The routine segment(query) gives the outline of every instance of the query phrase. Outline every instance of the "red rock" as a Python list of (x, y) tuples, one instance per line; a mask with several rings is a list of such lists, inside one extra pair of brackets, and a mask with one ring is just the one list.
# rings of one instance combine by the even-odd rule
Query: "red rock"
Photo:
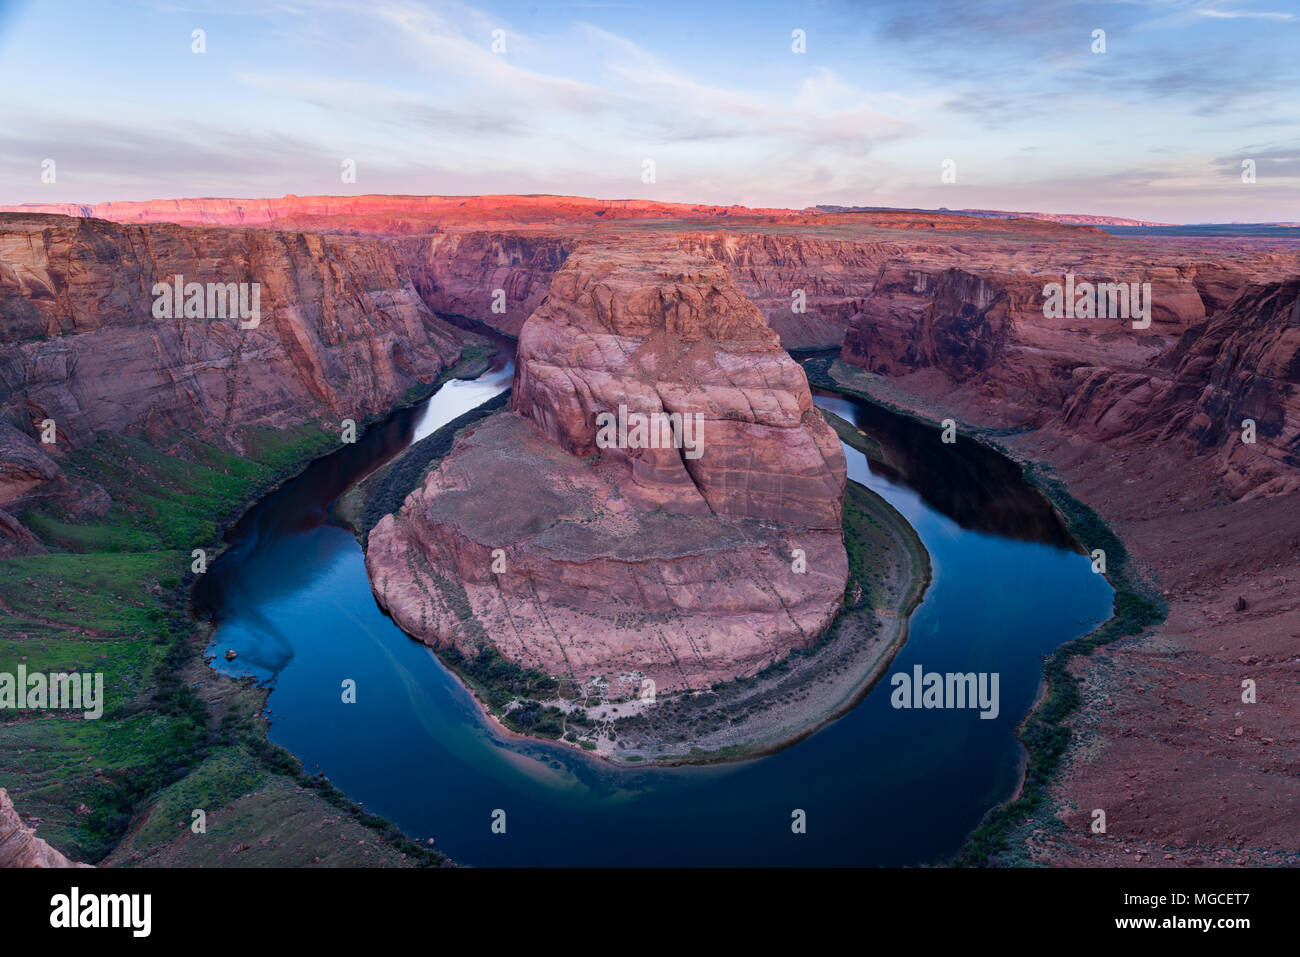
[[(696, 688), (753, 672), (818, 638), (838, 609), (848, 572), (839, 519), (845, 479), (842, 450), (812, 404), (803, 371), (787, 357), (753, 305), (737, 292), (721, 266), (669, 249), (643, 247), (630, 251), (600, 249), (573, 253), (554, 280), (548, 300), (526, 323), (521, 335), (512, 408), (465, 435), (397, 513), (380, 520), (369, 536), (366, 565), (377, 597), (404, 629), (438, 647), (452, 645), (471, 655), (485, 639), (507, 657), (547, 673), (584, 678), (638, 672), (655, 680), (659, 689)], [(633, 450), (598, 448), (596, 416), (624, 404), (636, 412), (703, 413), (703, 455), (691, 461), (677, 449)], [(807, 574), (794, 573), (790, 556), (797, 547), (807, 555)], [(505, 572), (492, 571), (494, 549), (504, 552)]]
[[(126, 226), (97, 220), (0, 213), (0, 412), (10, 421), (32, 423), (28, 433), (0, 423), (0, 505), (16, 511), (39, 495), (56, 496), (101, 514), (109, 505), (102, 489), (69, 483), (57, 472), (60, 451), (90, 443), (100, 431), (142, 430), (166, 446), (182, 431), (242, 451), (248, 429), (263, 426), (279, 428), (314, 420), (335, 431), (344, 417), (358, 421), (387, 412), (413, 386), (433, 381), (460, 353), (466, 335), (436, 317), (421, 298), (400, 254), (379, 240), (300, 233), (154, 225)], [(179, 274), (195, 282), (259, 283), (261, 319), (256, 328), (241, 329), (239, 319), (154, 319), (153, 285)], [(45, 418), (56, 422), (57, 445), (37, 442)]]
[(60, 868), (89, 867), (90, 865), (75, 863), (41, 839), (36, 837), (33, 829), (24, 824), (15, 810), (13, 802), (4, 788), (0, 788), (0, 868)]

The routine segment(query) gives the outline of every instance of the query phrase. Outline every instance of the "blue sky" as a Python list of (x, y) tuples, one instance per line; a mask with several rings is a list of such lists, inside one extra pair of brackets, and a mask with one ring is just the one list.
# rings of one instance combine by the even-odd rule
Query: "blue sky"
[[(1176, 222), (1300, 220), (1300, 4), (1295, 0), (1130, 0), (1080, 3), (1027, 0), (773, 3), (587, 2), (420, 2), (416, 0), (129, 3), (0, 2), (0, 203), (300, 194), (537, 192), (798, 207), (819, 203), (1079, 212)], [(356, 160), (356, 184), (340, 182), (342, 160)], [(1241, 183), (1241, 160), (1256, 161), (1257, 182)], [(41, 183), (41, 161), (56, 160), (56, 183)], [(206, 53), (191, 52), (194, 29), (206, 32)], [(956, 183), (941, 183), (943, 160), (955, 162)], [(1096, 29), (1105, 30), (1106, 53), (1091, 52)], [(655, 183), (641, 182), (645, 159), (655, 161)], [(791, 51), (796, 28), (806, 34), (806, 53)], [(492, 52), (494, 30), (504, 30), (505, 52)]]

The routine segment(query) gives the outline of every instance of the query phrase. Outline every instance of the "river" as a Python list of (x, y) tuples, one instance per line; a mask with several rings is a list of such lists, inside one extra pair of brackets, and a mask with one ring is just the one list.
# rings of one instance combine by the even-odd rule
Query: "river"
[[(851, 420), (886, 448), (888, 465), (876, 465), (846, 446), (849, 476), (884, 496), (913, 524), (930, 553), (935, 575), (889, 675), (921, 664), (927, 671), (998, 672), (1001, 713), (986, 721), (974, 710), (895, 710), (886, 678), (853, 711), (791, 748), (747, 763), (683, 768), (617, 769), (569, 747), (505, 737), (484, 720), (471, 696), (426, 647), (402, 633), (374, 603), (355, 536), (330, 518), (331, 503), (354, 482), (409, 444), (510, 386), (511, 365), (504, 353), (479, 380), (447, 382), (426, 404), (398, 412), (352, 445), (318, 461), (252, 508), (228, 533), (229, 546), (194, 590), (196, 609), (216, 622), (213, 668), (269, 682), (270, 737), (372, 812), (392, 820), (414, 839), (436, 838), (439, 850), (468, 865), (912, 865), (938, 861), (954, 852), (985, 812), (1016, 788), (1022, 751), (1012, 732), (1035, 698), (1046, 653), (1109, 617), (1113, 592), (1068, 539), (1050, 507), (1007, 460), (968, 441), (942, 446), (934, 429), (864, 404), (819, 394), (816, 404)], [(341, 683), (356, 680), (357, 703), (342, 703)], [(806, 812), (807, 833), (791, 833), (791, 813)], [(506, 811), (506, 833), (492, 831), (493, 812)]]

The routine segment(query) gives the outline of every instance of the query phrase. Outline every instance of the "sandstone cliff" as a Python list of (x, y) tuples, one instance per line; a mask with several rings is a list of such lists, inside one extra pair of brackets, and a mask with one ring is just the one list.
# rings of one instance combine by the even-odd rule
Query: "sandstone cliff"
[[(314, 420), (336, 429), (345, 417), (360, 421), (388, 411), (413, 386), (433, 381), (459, 354), (466, 335), (435, 316), (420, 296), (402, 258), (378, 240), (300, 233), (156, 225), (124, 226), (99, 220), (0, 214), (0, 508), (18, 508), (58, 475), (57, 459), (64, 450), (90, 443), (99, 431), (142, 430), (166, 447), (184, 432), (242, 451), (246, 429), (262, 426), (278, 428)], [(153, 286), (179, 275), (187, 282), (258, 284), (260, 312), (256, 325), (238, 318), (155, 318)], [(54, 443), (40, 442), (46, 420), (54, 422)]]
[[(1075, 369), (1074, 387), (1061, 415), (1063, 429), (1095, 441), (1126, 447), (1181, 440), (1196, 454), (1213, 454), (1229, 496), (1236, 499), (1300, 491), (1300, 284), (1300, 280), (1247, 286), (1220, 313), (1188, 330), (1175, 346), (1145, 369), (1121, 372), (1104, 366)], [(1243, 441), (1245, 420), (1254, 422), (1254, 442)]]
[[(1300, 261), (1294, 257), (1245, 263), (1134, 264), (1123, 260), (1105, 264), (1091, 251), (1071, 267), (1080, 275), (1150, 284), (1150, 327), (1136, 330), (1130, 319), (1108, 317), (1048, 318), (1043, 315), (1043, 286), (1062, 277), (1056, 272), (1023, 273), (988, 267), (938, 268), (923, 261), (888, 262), (848, 327), (840, 357), (884, 376), (907, 378), (922, 394), (961, 396), (991, 424), (1048, 427), (1080, 438), (1128, 447), (1151, 442), (1181, 441), (1186, 457), (1215, 453), (1227, 495), (1235, 498), (1297, 489), (1297, 438), (1300, 428), (1292, 313), (1295, 281), (1259, 281), (1259, 276), (1300, 275)], [(1247, 417), (1260, 424), (1255, 447), (1230, 440)]]
[[(377, 597), (405, 630), (437, 647), (452, 645), (469, 654), (485, 640), (514, 660), (551, 674), (586, 678), (637, 673), (653, 678), (661, 690), (699, 687), (754, 671), (819, 637), (838, 609), (848, 572), (839, 523), (846, 468), (838, 440), (813, 407), (804, 374), (780, 348), (771, 330), (716, 263), (645, 245), (634, 249), (587, 248), (573, 252), (552, 283), (549, 299), (522, 327), (512, 412), (496, 416), (464, 437), (399, 510), (371, 531), (366, 562)], [(603, 448), (597, 441), (597, 417), (623, 406), (632, 413), (673, 413), (702, 416), (698, 459), (681, 448)], [(806, 571), (795, 571), (796, 548), (805, 555)]]
[(825, 239), (793, 233), (700, 233), (682, 235), (680, 242), (685, 250), (718, 260), (725, 265), (738, 288), (758, 306), (787, 349), (817, 349), (840, 348), (850, 320), (860, 304), (871, 292), (882, 261), (902, 253), (902, 246), (896, 243)]
[(512, 408), (533, 422), (547, 438), (575, 457), (596, 452), (594, 420), (599, 412), (617, 412), (620, 405), (641, 414), (663, 413), (701, 416), (706, 437), (700, 458), (691, 458), (677, 449), (607, 450), (608, 458), (622, 461), (647, 504), (695, 514), (712, 513), (821, 528), (838, 528), (844, 483), (842, 451), (834, 434), (813, 408), (804, 372), (782, 351), (777, 337), (717, 263), (645, 245), (586, 249), (555, 277), (548, 301), (529, 321), (519, 343)]
[(71, 861), (58, 851), (36, 836), (34, 829), (27, 827), (20, 818), (6, 790), (0, 787), (0, 868), (79, 868), (91, 866)]
[(661, 202), (634, 199), (606, 200), (584, 197), (545, 195), (416, 196), (367, 194), (352, 196), (298, 196), (292, 194), (276, 198), (191, 198), (87, 204), (31, 204), (0, 207), (0, 212), (41, 213), (102, 219), (125, 223), (173, 223), (195, 225), (258, 226), (274, 224), (278, 228), (323, 228), (331, 231), (393, 235), (419, 233), (450, 224), (501, 225), (516, 223), (598, 223), (621, 219), (673, 220), (703, 218), (727, 218), (790, 214), (791, 210)]
[(395, 244), (395, 253), (408, 271), (414, 288), (425, 304), (437, 314), (455, 320), (461, 316), (481, 323), (516, 338), (525, 320), (545, 298), (553, 274), (561, 267), (568, 253), (569, 241), (566, 237), (527, 232), (479, 231), (440, 233), (431, 236), (405, 239)]

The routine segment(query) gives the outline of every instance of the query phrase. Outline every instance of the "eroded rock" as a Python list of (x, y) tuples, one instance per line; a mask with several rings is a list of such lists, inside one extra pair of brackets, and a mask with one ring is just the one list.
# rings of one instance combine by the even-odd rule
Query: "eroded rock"
[(20, 818), (8, 793), (4, 788), (0, 788), (0, 868), (82, 868), (91, 866), (72, 861), (41, 839), (35, 836), (35, 830), (26, 826)]
[[(665, 689), (695, 688), (749, 673), (817, 639), (839, 608), (848, 571), (839, 522), (846, 468), (838, 440), (813, 407), (803, 371), (779, 348), (775, 335), (718, 264), (662, 248), (576, 250), (556, 276), (547, 301), (522, 328), (512, 411), (494, 417), (464, 436), (397, 513), (382, 519), (370, 534), (366, 562), (377, 597), (405, 630), (437, 647), (452, 645), (468, 655), (486, 641), (511, 659), (551, 674), (585, 678), (639, 672)], [(634, 412), (703, 415), (702, 454), (692, 460), (678, 448), (603, 448), (597, 441), (597, 417), (622, 405)], [(802, 550), (806, 571), (796, 571), (796, 549)]]

